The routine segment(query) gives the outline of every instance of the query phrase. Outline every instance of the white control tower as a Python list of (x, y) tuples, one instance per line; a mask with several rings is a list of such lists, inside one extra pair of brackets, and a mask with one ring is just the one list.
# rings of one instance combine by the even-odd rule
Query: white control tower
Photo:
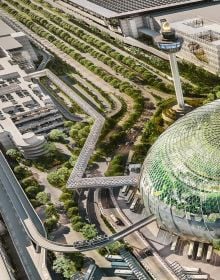
[(170, 63), (173, 79), (175, 90), (177, 101), (178, 108), (181, 110), (185, 110), (185, 107), (182, 89), (179, 73), (176, 57), (176, 53), (181, 49), (183, 42), (183, 38), (178, 36), (176, 36), (175, 31), (166, 20), (161, 23), (161, 28), (160, 35), (155, 37), (154, 40), (155, 43), (159, 49), (169, 54), (169, 57)]

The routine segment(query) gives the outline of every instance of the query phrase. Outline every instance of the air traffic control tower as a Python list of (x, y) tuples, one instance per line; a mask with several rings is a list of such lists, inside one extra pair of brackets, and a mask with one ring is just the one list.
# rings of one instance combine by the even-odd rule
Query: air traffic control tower
[(179, 73), (178, 68), (176, 57), (176, 53), (181, 50), (181, 49), (183, 42), (183, 38), (176, 35), (175, 31), (165, 19), (161, 23), (161, 28), (160, 35), (156, 36), (154, 39), (154, 41), (157, 47), (162, 51), (166, 52), (169, 56), (170, 63), (173, 79), (176, 95), (178, 108), (176, 109), (179, 110), (184, 111), (185, 107), (182, 89)]

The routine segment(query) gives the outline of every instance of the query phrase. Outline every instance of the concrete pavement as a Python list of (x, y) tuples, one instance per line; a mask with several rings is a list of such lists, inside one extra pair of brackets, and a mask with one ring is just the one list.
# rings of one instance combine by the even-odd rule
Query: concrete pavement
[[(27, 234), (25, 234), (26, 242), (28, 241), (31, 245), (30, 240), (32, 240), (36, 245), (51, 251), (64, 252), (86, 251), (93, 250), (97, 248), (102, 247), (117, 240), (123, 239), (126, 234), (126, 230), (128, 234), (138, 229), (151, 222), (152, 222), (153, 217), (146, 218), (131, 226), (119, 233), (110, 237), (104, 241), (99, 243), (96, 245), (91, 244), (83, 247), (79, 250), (70, 244), (61, 244), (51, 241), (46, 238), (46, 234), (43, 226), (38, 216), (35, 211), (32, 207), (29, 201), (20, 185), (8, 164), (2, 153), (0, 153), (0, 187), (1, 191), (5, 192), (6, 199), (2, 200), (5, 204), (3, 210), (4, 218), (7, 219), (9, 214), (4, 209), (11, 209), (10, 201), (13, 206), (12, 209), (14, 209), (14, 216), (11, 220), (13, 223), (11, 224), (13, 227), (11, 232), (16, 232), (16, 228), (14, 228), (14, 222), (15, 221), (20, 223), (20, 229)], [(26, 244), (24, 241), (19, 244)], [(20, 236), (19, 231), (16, 235)], [(15, 219), (16, 215), (18, 217)], [(33, 259), (36, 261), (36, 258)]]

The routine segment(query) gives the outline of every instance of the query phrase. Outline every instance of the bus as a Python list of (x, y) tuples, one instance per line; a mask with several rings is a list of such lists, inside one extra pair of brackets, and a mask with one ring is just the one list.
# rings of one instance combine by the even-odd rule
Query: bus
[(197, 256), (196, 257), (198, 260), (202, 258), (202, 254), (204, 245), (203, 243), (199, 243), (198, 249), (197, 252)]
[(208, 248), (206, 258), (207, 262), (210, 262), (213, 250), (213, 249), (212, 245), (209, 245)]
[(134, 212), (136, 209), (139, 201), (139, 197), (137, 196), (136, 195), (130, 207), (130, 210)]
[(190, 241), (189, 250), (188, 248), (188, 252), (187, 256), (188, 254), (188, 258), (192, 258), (193, 251), (194, 247), (194, 242), (192, 241)]
[(125, 185), (122, 189), (121, 193), (124, 195), (128, 195), (127, 194), (129, 190), (129, 186), (127, 185)]
[(129, 190), (129, 191), (125, 198), (126, 203), (129, 203), (132, 196), (134, 196), (134, 194), (133, 190)]
[(127, 264), (126, 263), (122, 261), (123, 262), (117, 261), (115, 262), (111, 262), (111, 267), (117, 269), (128, 269), (129, 268)]
[(121, 224), (119, 219), (112, 213), (111, 215), (110, 213), (110, 217), (112, 220), (116, 225), (120, 225)]
[(115, 269), (114, 273), (116, 277), (117, 276), (128, 277), (133, 275), (133, 272), (130, 270), (119, 269)]
[(132, 201), (135, 195), (134, 191), (131, 196), (127, 202), (127, 204), (130, 204)]
[(175, 251), (176, 249), (177, 244), (178, 240), (178, 236), (174, 236), (173, 239), (171, 247), (171, 251)]
[(200, 268), (191, 267), (187, 267), (183, 266), (184, 272), (186, 272), (188, 274), (195, 274), (200, 272)]
[(191, 279), (196, 280), (208, 280), (209, 279), (208, 275), (204, 274), (193, 274), (195, 275), (191, 274), (190, 275)]
[(119, 255), (111, 255), (109, 254), (104, 257), (109, 261), (114, 262), (122, 262), (123, 260), (123, 258)]

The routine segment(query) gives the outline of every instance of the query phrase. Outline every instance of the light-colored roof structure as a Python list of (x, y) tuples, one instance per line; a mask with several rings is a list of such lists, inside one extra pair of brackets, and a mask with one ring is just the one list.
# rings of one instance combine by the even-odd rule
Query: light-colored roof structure
[(172, 23), (173, 22), (182, 21), (188, 19), (198, 18), (198, 17), (210, 20), (214, 22), (219, 23), (220, 21), (219, 12), (220, 14), (220, 3), (216, 2), (217, 3), (211, 3), (197, 6), (193, 7), (186, 7), (180, 10), (166, 11), (168, 12), (164, 13), (157, 12), (159, 13), (154, 13), (154, 17), (158, 22), (162, 19), (166, 18), (168, 22)]
[(168, 8), (186, 4), (188, 4), (200, 2), (204, 2), (204, 0), (120, 0), (122, 1), (114, 0), (107, 0), (109, 1), (103, 0), (68, 0), (68, 3), (72, 3), (72, 4), (80, 6), (98, 15), (108, 18), (128, 16), (134, 14), (155, 10), (163, 8)]
[(112, 11), (96, 4), (91, 2), (87, 0), (71, 0), (69, 1), (76, 5), (81, 6), (86, 9), (95, 13), (98, 14), (102, 15), (104, 17), (108, 17), (106, 18), (113, 17), (117, 16), (118, 13), (114, 11)]
[(14, 30), (0, 19), (0, 37), (4, 36), (9, 35), (15, 32)]
[(8, 51), (19, 48), (22, 48), (22, 45), (16, 40), (12, 37), (10, 36), (6, 36), (4, 37), (0, 37), (0, 47), (4, 48), (3, 49)]

